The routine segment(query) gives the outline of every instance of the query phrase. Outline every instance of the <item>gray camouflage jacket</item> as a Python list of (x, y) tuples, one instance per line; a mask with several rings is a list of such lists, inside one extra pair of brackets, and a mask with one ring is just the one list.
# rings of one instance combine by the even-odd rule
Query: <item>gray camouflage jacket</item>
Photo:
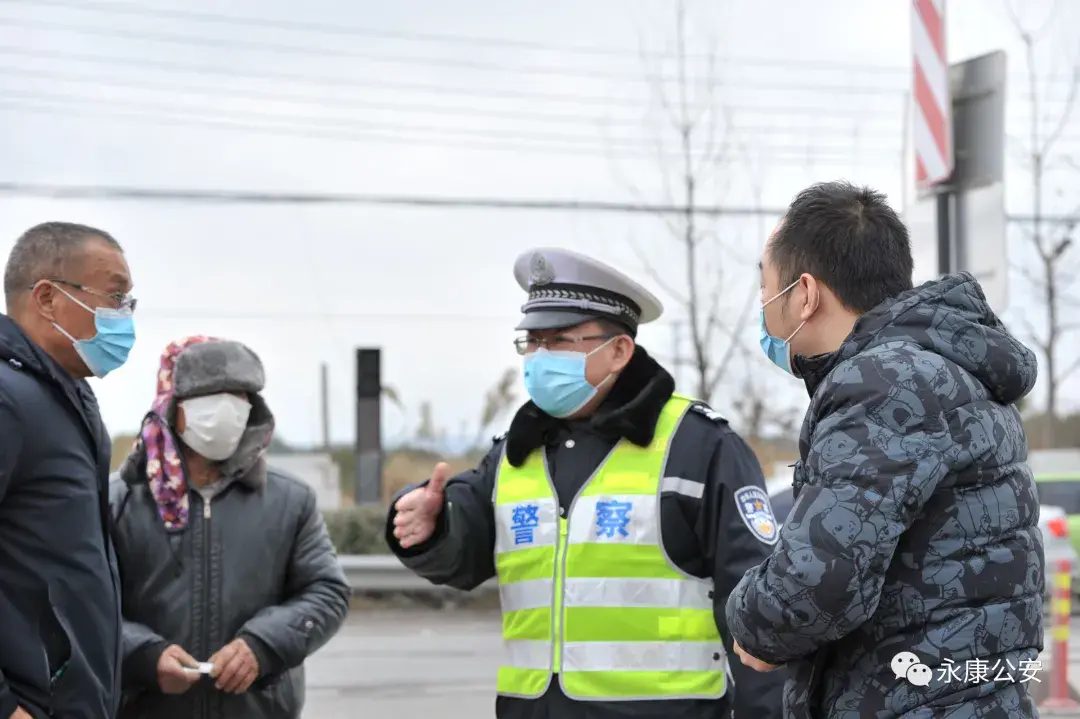
[[(794, 479), (795, 502), (770, 559), (747, 573), (731, 595), (726, 609), (730, 631), (748, 653), (772, 664), (787, 664), (790, 674), (785, 690), (785, 717), (844, 719), (1037, 717), (1026, 681), (1042, 647), (1043, 550), (1038, 522), (1039, 504), (1027, 459), (1027, 443), (1015, 403), (1032, 389), (1038, 372), (1034, 354), (1011, 336), (989, 307), (975, 278), (964, 273), (920, 286), (863, 315), (842, 347), (834, 354), (795, 360), (812, 400), (804, 421)], [(970, 671), (972, 667), (990, 667), (987, 678)]]

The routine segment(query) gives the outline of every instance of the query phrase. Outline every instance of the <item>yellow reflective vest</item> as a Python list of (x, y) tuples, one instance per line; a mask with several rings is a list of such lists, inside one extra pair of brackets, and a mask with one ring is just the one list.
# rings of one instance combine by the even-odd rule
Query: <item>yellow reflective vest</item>
[(725, 694), (727, 657), (713, 615), (712, 582), (687, 575), (670, 561), (661, 543), (660, 493), (687, 480), (665, 477), (664, 470), (672, 438), (693, 400), (675, 394), (661, 412), (651, 445), (641, 448), (621, 439), (573, 500), (566, 519), (562, 518), (543, 449), (534, 450), (521, 467), (512, 467), (503, 454), (493, 498), (496, 523), (495, 562), (501, 598), (505, 657), (498, 674), (497, 691), (503, 695), (530, 698), (542, 696), (556, 673), (566, 696), (582, 700), (717, 698)]

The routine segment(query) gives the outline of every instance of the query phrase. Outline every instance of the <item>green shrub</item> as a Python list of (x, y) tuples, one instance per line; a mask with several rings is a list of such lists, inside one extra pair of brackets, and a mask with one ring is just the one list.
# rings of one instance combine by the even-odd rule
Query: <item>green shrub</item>
[(387, 554), (391, 552), (385, 542), (385, 525), (387, 514), (386, 508), (378, 505), (366, 505), (368, 506), (349, 507), (334, 511), (326, 511), (324, 515), (330, 537), (339, 555)]

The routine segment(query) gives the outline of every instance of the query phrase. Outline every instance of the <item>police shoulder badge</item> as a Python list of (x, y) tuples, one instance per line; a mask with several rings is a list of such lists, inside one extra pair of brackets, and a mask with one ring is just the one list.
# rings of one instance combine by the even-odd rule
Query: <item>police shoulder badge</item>
[(779, 535), (779, 525), (773, 513), (768, 495), (763, 488), (756, 486), (746, 486), (734, 491), (734, 499), (740, 516), (753, 535), (765, 544), (772, 545), (777, 542)]
[(692, 405), (693, 410), (703, 415), (715, 423), (720, 424), (725, 424), (729, 421), (723, 415), (713, 409), (709, 405), (698, 402)]
[(530, 286), (536, 285), (541, 286), (551, 283), (554, 279), (554, 272), (546, 258), (542, 253), (534, 253), (530, 262)]

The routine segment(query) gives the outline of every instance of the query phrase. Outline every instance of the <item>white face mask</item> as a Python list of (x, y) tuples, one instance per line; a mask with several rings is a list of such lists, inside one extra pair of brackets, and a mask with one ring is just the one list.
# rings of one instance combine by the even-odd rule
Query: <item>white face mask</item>
[(224, 461), (234, 454), (246, 428), (252, 405), (247, 400), (230, 394), (224, 393), (190, 398), (183, 400), (179, 403), (184, 413), (185, 427), (180, 437), (189, 447), (202, 456), (213, 461)]

